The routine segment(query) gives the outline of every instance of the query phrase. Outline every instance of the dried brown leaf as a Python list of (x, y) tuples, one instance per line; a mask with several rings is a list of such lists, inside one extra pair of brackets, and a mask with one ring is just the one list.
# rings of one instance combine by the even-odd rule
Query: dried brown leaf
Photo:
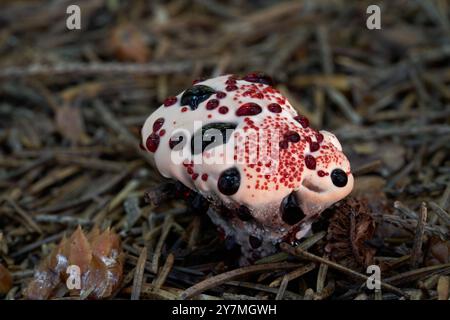
[(12, 287), (13, 283), (12, 276), (8, 269), (1, 264), (0, 265), (0, 295), (7, 294)]
[(144, 34), (135, 26), (131, 24), (127, 23), (128, 24), (122, 24), (116, 27), (112, 32), (110, 38), (109, 44), (116, 58), (121, 61), (126, 61), (133, 62), (144, 63), (148, 61), (150, 56), (150, 51), (145, 42)]
[(425, 265), (430, 266), (443, 264), (450, 263), (450, 242), (442, 240), (438, 237), (433, 236), (435, 237), (431, 237), (428, 243), (428, 248), (427, 252), (425, 256)]

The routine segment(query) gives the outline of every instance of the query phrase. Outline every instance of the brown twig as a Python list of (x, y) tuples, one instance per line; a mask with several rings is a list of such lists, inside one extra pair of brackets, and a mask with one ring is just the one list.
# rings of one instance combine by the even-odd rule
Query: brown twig
[(288, 269), (297, 267), (300, 265), (293, 263), (288, 263), (282, 262), (280, 263), (274, 263), (255, 265), (244, 267), (226, 272), (204, 280), (185, 290), (180, 296), (181, 299), (188, 299), (194, 297), (200, 293), (212, 288), (216, 287), (226, 282), (247, 274), (269, 270), (273, 270)]
[(413, 247), (411, 253), (411, 259), (410, 263), (413, 268), (417, 267), (420, 261), (422, 250), (422, 246), (425, 227), (424, 227), (426, 223), (427, 217), (427, 209), (426, 204), (422, 201), (421, 207), (418, 218), (418, 221), (415, 234)]
[[(368, 281), (369, 277), (346, 267), (338, 264), (329, 260), (319, 257), (297, 247), (295, 248), (286, 243), (279, 244), (281, 249), (294, 256), (304, 259), (316, 262), (317, 263), (323, 263), (336, 270), (340, 271), (353, 277), (361, 280)], [(385, 282), (380, 282), (380, 285), (384, 288), (401, 296), (407, 297), (407, 294), (400, 289), (389, 284)]]
[(62, 75), (74, 77), (82, 76), (95, 75), (133, 74), (132, 75), (140, 74), (143, 75), (156, 75), (185, 72), (192, 68), (192, 63), (188, 61), (180, 61), (178, 62), (154, 63), (143, 64), (127, 63), (71, 63), (51, 65), (34, 64), (24, 67), (20, 67), (16, 66), (4, 68), (0, 71), (0, 78), (12, 78), (38, 76), (58, 76)]
[(142, 290), (143, 281), (145, 268), (145, 264), (147, 259), (147, 251), (148, 251), (147, 247), (143, 247), (140, 254), (135, 270), (133, 284), (131, 295), (131, 300), (139, 300), (140, 295)]

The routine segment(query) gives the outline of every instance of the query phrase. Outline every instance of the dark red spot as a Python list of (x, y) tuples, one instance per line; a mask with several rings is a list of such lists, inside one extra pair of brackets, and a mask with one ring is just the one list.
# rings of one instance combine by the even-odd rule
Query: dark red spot
[(190, 167), (187, 168), (187, 173), (189, 174), (193, 174), (194, 171), (192, 171), (194, 170)]
[(219, 99), (222, 99), (226, 97), (226, 93), (221, 91), (217, 91), (216, 93), (216, 97)]
[(159, 136), (163, 136), (166, 132), (166, 131), (167, 130), (163, 129), (159, 132)]
[(297, 132), (293, 131), (291, 131), (287, 133), (285, 137), (287, 140), (293, 143), (299, 142), (300, 140), (300, 136)]
[(212, 99), (207, 102), (206, 109), (211, 110), (215, 109), (219, 105), (219, 101), (216, 99)]
[(319, 177), (323, 177), (327, 175), (327, 173), (321, 170), (320, 170), (317, 172)]
[(305, 117), (305, 116), (299, 115), (301, 116), (295, 116), (294, 119), (301, 124), (303, 128), (309, 127), (309, 122), (308, 118)]
[(157, 131), (163, 126), (164, 122), (164, 118), (158, 118), (153, 124), (153, 132), (156, 132)]
[(181, 112), (186, 112), (188, 109), (188, 107), (183, 107), (182, 109), (181, 107)]
[(194, 173), (193, 175), (192, 173), (192, 179), (195, 180), (198, 178), (199, 174), (198, 173)]
[(229, 111), (228, 107), (224, 106), (220, 106), (222, 107), (219, 107), (218, 111), (220, 112), (218, 113), (225, 114)]
[(324, 138), (323, 134), (319, 133), (316, 134), (316, 139), (318, 143), (321, 143), (322, 142)]
[(237, 86), (233, 84), (234, 85), (227, 85), (225, 89), (225, 90), (231, 92), (229, 91), (234, 91), (238, 89), (238, 88)]
[(239, 116), (249, 116), (256, 115), (262, 112), (262, 109), (258, 104), (249, 102), (251, 103), (246, 103), (239, 107), (236, 111), (236, 115)]
[(159, 146), (160, 138), (156, 133), (153, 133), (147, 138), (146, 143), (147, 150), (148, 150), (151, 152), (155, 152)]
[(308, 169), (313, 170), (316, 168), (316, 161), (314, 157), (310, 155), (306, 155), (305, 158), (305, 164)]
[(232, 78), (229, 78), (225, 83), (228, 85), (235, 85), (236, 83), (236, 79)]
[(242, 79), (249, 82), (267, 84), (265, 85), (273, 86), (274, 84), (273, 79), (269, 76), (261, 72), (253, 72), (248, 74)]
[(268, 105), (268, 110), (274, 113), (281, 113), (282, 111), (282, 110), (281, 106), (277, 103), (272, 103)]
[(177, 97), (173, 96), (166, 98), (164, 102), (164, 106), (167, 107), (168, 107), (176, 103), (177, 101)]
[(202, 174), (201, 178), (203, 181), (207, 181), (208, 177), (208, 174)]
[(315, 151), (319, 150), (320, 147), (319, 143), (315, 142), (311, 142), (310, 145), (310, 150), (311, 152), (315, 152)]
[(288, 147), (288, 141), (284, 140), (281, 140), (279, 143), (280, 150), (281, 149), (287, 149)]

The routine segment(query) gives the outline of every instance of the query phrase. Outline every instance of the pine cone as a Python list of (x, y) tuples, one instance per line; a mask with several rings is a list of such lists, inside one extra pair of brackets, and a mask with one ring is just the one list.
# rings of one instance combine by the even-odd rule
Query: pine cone
[(92, 299), (99, 299), (109, 297), (119, 285), (122, 279), (123, 271), (123, 254), (118, 235), (108, 228), (102, 233), (95, 227), (86, 237), (80, 226), (69, 239), (63, 238), (59, 244), (41, 264), (34, 274), (34, 278), (25, 290), (24, 296), (29, 299), (48, 299), (54, 296), (55, 289), (61, 284), (65, 284), (70, 275), (67, 272), (69, 266), (75, 266), (79, 268), (80, 274), (80, 289), (68, 288), (70, 295), (78, 295), (85, 296)]
[(325, 251), (329, 253), (332, 260), (353, 269), (360, 269), (372, 264), (376, 249), (366, 244), (366, 241), (372, 239), (375, 231), (375, 224), (366, 200), (351, 198), (347, 198), (336, 205), (335, 211), (330, 220)]

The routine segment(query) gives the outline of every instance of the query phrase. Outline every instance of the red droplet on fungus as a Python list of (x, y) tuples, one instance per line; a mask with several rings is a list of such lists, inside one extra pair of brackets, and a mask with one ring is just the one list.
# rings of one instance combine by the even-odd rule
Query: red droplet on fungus
[(221, 91), (217, 91), (216, 93), (216, 97), (219, 99), (222, 99), (226, 97), (226, 93)]
[(219, 106), (219, 101), (216, 99), (212, 99), (208, 101), (206, 107), (207, 110), (212, 110)]
[(323, 177), (327, 175), (327, 173), (321, 170), (320, 170), (317, 172), (319, 177)]
[(258, 104), (249, 102), (251, 103), (246, 103), (240, 106), (236, 111), (236, 115), (239, 116), (249, 116), (256, 115), (262, 112), (262, 109)]
[(163, 126), (164, 122), (164, 118), (158, 118), (153, 124), (153, 132), (156, 132), (157, 131)]
[(237, 86), (233, 84), (234, 85), (227, 85), (225, 89), (230, 92), (230, 91), (234, 91), (238, 89), (238, 88)]
[(171, 97), (169, 97), (165, 99), (164, 104), (165, 107), (168, 107), (176, 103), (177, 101), (177, 97), (173, 96)]
[(310, 155), (306, 155), (305, 158), (305, 164), (307, 168), (311, 170), (315, 170), (316, 166), (316, 161), (314, 157)]
[(151, 133), (153, 134), (150, 134), (146, 141), (146, 148), (151, 152), (155, 152), (159, 146), (160, 138), (156, 133)]
[(268, 105), (268, 110), (274, 113), (281, 113), (282, 111), (282, 110), (281, 106), (277, 103), (272, 103)]
[(318, 143), (321, 143), (322, 142), (324, 138), (323, 134), (319, 133), (316, 134), (316, 139)]
[(220, 112), (218, 113), (225, 114), (229, 111), (228, 107), (224, 106), (220, 106), (222, 107), (219, 107), (218, 111)]
[(310, 150), (311, 152), (315, 152), (315, 151), (319, 150), (320, 147), (319, 143), (315, 142), (311, 142), (310, 145)]
[(300, 115), (301, 116), (295, 116), (294, 119), (301, 124), (303, 128), (305, 128), (309, 127), (309, 122), (308, 118), (305, 117)]

